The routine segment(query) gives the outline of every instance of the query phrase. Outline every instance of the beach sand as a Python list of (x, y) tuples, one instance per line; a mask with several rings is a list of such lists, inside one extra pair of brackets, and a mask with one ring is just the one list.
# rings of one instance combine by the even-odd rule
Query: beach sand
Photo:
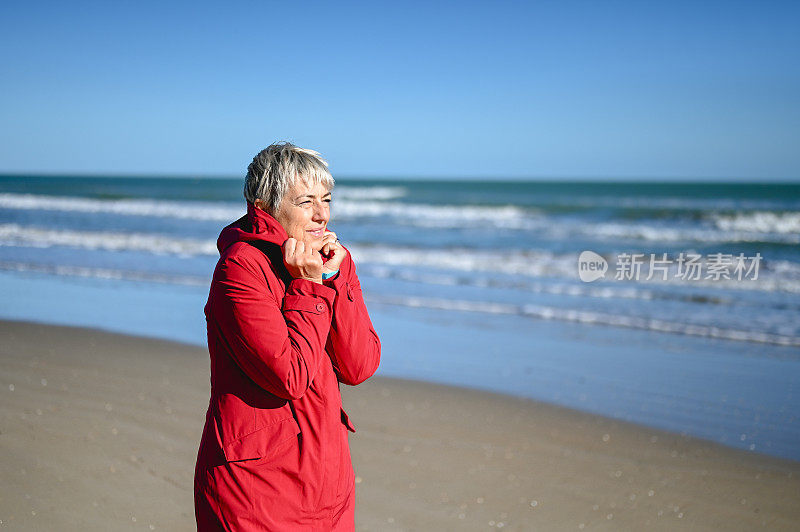
[[(796, 530), (800, 519), (800, 464), (545, 404), (489, 393), (404, 380), (376, 377), (357, 387), (342, 387), (345, 406), (358, 431), (349, 437), (357, 479), (356, 524), (358, 530), (643, 530), (753, 530)], [(85, 329), (0, 321), (0, 528), (15, 530), (193, 530), (192, 474), (209, 395), (209, 360), (204, 348)]]

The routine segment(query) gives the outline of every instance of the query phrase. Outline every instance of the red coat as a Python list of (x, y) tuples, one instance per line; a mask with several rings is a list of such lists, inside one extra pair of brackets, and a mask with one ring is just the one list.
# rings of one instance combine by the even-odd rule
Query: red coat
[(198, 530), (354, 530), (354, 474), (350, 457), (347, 431), (356, 432), (342, 407), (339, 383), (356, 385), (371, 377), (379, 365), (380, 343), (370, 321), (352, 259), (347, 255), (336, 277), (321, 284), (290, 277), (283, 263), (281, 247), (288, 234), (273, 217), (248, 203), (248, 214), (225, 228), (217, 241), (221, 256), (215, 270), (205, 311), (211, 364), (211, 396), (195, 468), (195, 508)]

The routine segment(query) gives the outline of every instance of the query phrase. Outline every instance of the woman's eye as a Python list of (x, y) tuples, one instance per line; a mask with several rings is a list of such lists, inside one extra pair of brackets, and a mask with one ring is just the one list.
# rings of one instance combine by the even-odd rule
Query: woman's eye
[(330, 203), (332, 200), (332, 198), (329, 198), (322, 200), (327, 203)]

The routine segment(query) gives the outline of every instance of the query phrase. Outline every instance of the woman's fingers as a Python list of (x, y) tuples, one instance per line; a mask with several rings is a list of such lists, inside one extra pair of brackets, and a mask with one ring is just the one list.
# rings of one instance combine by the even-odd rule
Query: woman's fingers
[(325, 269), (329, 272), (333, 272), (338, 270), (347, 255), (347, 250), (343, 247), (334, 234), (333, 237), (333, 241), (328, 243), (328, 255), (327, 253), (328, 260), (325, 264)]
[(315, 252), (313, 246), (304, 243), (293, 238), (289, 238), (283, 245), (284, 257), (284, 261), (288, 271), (294, 278), (303, 278), (317, 282), (321, 282), (322, 264), (322, 258), (319, 254)]
[(288, 238), (284, 244), (283, 248), (284, 254), (284, 259), (287, 259), (291, 257), (295, 254), (295, 250), (297, 245), (297, 240), (293, 238)]
[(323, 239), (323, 244), (321, 249), (321, 253), (327, 257), (330, 253), (334, 246), (337, 241), (337, 235), (333, 232), (329, 231), (324, 234)]

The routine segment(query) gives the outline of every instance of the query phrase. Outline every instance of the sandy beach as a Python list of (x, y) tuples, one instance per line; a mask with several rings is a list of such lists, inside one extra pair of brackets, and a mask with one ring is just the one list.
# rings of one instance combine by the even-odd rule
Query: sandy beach
[[(343, 388), (344, 404), (358, 431), (349, 436), (357, 479), (356, 522), (358, 530), (581, 530), (676, 530), (791, 530), (800, 519), (800, 464), (536, 402), (484, 392), (404, 380), (375, 377), (357, 388)], [(0, 474), (4, 480), (0, 496), (0, 527), (12, 530), (193, 530), (192, 473), (209, 394), (208, 355), (204, 348), (85, 329), (0, 321)]]

